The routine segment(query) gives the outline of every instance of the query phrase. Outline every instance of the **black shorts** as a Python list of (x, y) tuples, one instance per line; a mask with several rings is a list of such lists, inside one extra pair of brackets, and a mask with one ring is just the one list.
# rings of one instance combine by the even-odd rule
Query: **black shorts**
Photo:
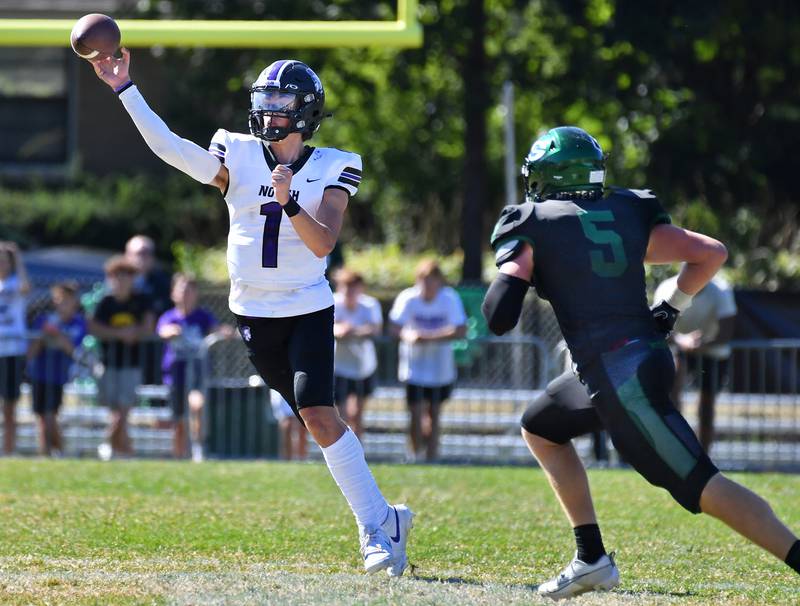
[(697, 377), (700, 390), (704, 393), (715, 395), (727, 381), (728, 374), (729, 360), (724, 358), (720, 359), (705, 355), (697, 355), (690, 354), (685, 357), (687, 373), (689, 377)]
[(57, 413), (62, 403), (63, 393), (63, 385), (40, 382), (32, 382), (31, 386), (32, 404), (34, 413), (41, 416), (48, 413), (55, 414)]
[(6, 402), (15, 401), (20, 398), (20, 387), (23, 380), (23, 375), (25, 367), (25, 356), (4, 356), (0, 358), (0, 398)]
[(413, 406), (425, 401), (435, 404), (441, 404), (450, 397), (453, 389), (453, 385), (449, 384), (441, 386), (422, 386), (409, 383), (406, 386), (406, 399), (408, 406)]
[(361, 397), (368, 397), (373, 393), (375, 386), (375, 376), (374, 374), (364, 379), (354, 379), (338, 376), (334, 376), (334, 397), (337, 404), (343, 404), (349, 395), (355, 395)]
[[(690, 426), (675, 408), (669, 397), (674, 375), (674, 366), (671, 354), (663, 340), (653, 341), (639, 340), (619, 349), (601, 355), (585, 366), (581, 374), (593, 395), (591, 401), (594, 413), (586, 407), (587, 388), (569, 372), (552, 382), (545, 394), (534, 403), (523, 416), (523, 426), (527, 431), (558, 443), (564, 443), (573, 437), (601, 429), (607, 430), (619, 454), (652, 484), (667, 489), (677, 502), (693, 513), (700, 513), (699, 498), (707, 482), (718, 471), (705, 453)], [(571, 398), (579, 398), (577, 404)]]
[(281, 394), (299, 418), (298, 410), (313, 406), (333, 406), (333, 375), (334, 363), (333, 306), (322, 310), (298, 316), (278, 318), (267, 318), (236, 316), (239, 329), (248, 350), (250, 361), (269, 387)]

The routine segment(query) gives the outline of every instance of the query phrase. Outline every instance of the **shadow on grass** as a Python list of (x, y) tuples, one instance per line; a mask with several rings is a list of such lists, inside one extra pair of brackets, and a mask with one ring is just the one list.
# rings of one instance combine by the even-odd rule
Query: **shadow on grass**
[[(410, 572), (410, 578), (428, 583), (437, 584), (463, 585), (479, 587), (487, 587), (493, 585), (502, 585), (508, 588), (534, 592), (538, 590), (538, 584), (497, 583), (493, 582), (489, 583), (461, 577), (439, 577), (430, 575), (418, 574), (413, 568)], [(608, 593), (633, 598), (641, 598), (649, 595), (676, 598), (687, 598), (698, 597), (700, 594), (690, 591), (675, 591), (653, 589), (639, 590), (639, 591), (620, 589), (613, 590)]]
[(631, 590), (622, 590), (616, 589), (612, 592), (619, 595), (634, 597), (641, 597), (649, 595), (653, 595), (669, 597), (686, 598), (700, 597), (702, 594), (690, 591), (675, 591), (652, 589), (641, 590), (637, 591)]
[(538, 584), (510, 584), (494, 582), (485, 582), (459, 577), (447, 577), (419, 574), (412, 570), (409, 578), (429, 583), (436, 584), (465, 585), (479, 587), (485, 587), (495, 585), (502, 585), (509, 588), (532, 591), (535, 592), (538, 588)]

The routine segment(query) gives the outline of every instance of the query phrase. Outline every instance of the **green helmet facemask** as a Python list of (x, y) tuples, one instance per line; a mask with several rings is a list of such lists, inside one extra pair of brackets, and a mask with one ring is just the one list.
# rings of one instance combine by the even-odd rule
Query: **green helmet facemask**
[(579, 128), (570, 126), (562, 126), (550, 130), (533, 143), (521, 167), (525, 189), (526, 199), (536, 201), (551, 198), (596, 198), (602, 195), (605, 172), (605, 158), (599, 143), (585, 131)]

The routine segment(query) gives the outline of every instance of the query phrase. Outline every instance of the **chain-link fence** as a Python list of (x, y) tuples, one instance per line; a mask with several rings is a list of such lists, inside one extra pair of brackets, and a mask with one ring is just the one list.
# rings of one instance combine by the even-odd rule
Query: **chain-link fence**
[[(521, 325), (508, 337), (489, 336), (474, 315), (468, 339), (454, 343), (459, 375), (454, 391), (443, 409), (440, 456), (443, 460), (502, 463), (530, 462), (530, 456), (519, 436), (519, 418), (523, 410), (563, 367), (561, 337), (550, 306), (532, 294), (526, 300)], [(800, 340), (734, 342), (730, 359), (715, 388), (712, 458), (725, 468), (799, 469), (800, 461)], [(266, 386), (252, 379), (253, 371), (242, 343), (238, 338), (227, 340), (212, 339), (196, 350), (197, 365), (189, 365), (206, 400), (202, 438), (207, 454), (218, 457), (278, 455), (277, 436)], [(102, 376), (108, 361), (103, 359), (102, 345), (90, 337), (77, 349), (63, 391), (63, 405), (60, 416), (64, 437), (63, 453), (75, 456), (97, 456), (98, 447), (106, 441), (111, 414), (104, 398)], [(161, 373), (163, 343), (154, 337), (138, 345), (135, 397), (129, 418), (129, 430), (137, 456), (170, 456), (173, 446), (171, 392)], [(377, 386), (364, 411), (365, 448), (369, 457), (400, 462), (406, 458), (408, 415), (404, 388), (397, 379), (398, 353), (396, 339), (381, 337), (375, 340), (378, 354)], [(708, 360), (683, 360), (688, 372), (681, 393), (684, 415), (700, 432), (706, 413)], [(17, 451), (35, 453), (40, 433), (32, 407), (35, 383), (29, 376), (24, 383), (16, 415)], [(227, 307), (227, 290), (208, 287), (201, 292), (201, 306), (211, 310), (222, 323), (234, 321)], [(38, 284), (28, 302), (29, 321), (49, 308), (46, 285)], [(102, 285), (84, 283), (82, 300), (89, 309), (103, 294)], [(596, 444), (589, 437), (576, 440), (579, 453), (592, 462)], [(465, 296), (466, 308), (473, 311), (482, 293), (475, 289)], [(607, 443), (610, 464), (617, 462), (613, 446)]]

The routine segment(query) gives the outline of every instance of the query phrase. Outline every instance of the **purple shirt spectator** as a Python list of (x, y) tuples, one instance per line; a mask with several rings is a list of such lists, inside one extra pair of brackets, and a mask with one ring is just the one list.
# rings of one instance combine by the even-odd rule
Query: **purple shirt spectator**
[[(72, 363), (72, 358), (59, 348), (53, 347), (45, 347), (29, 364), (29, 376), (33, 381), (58, 385), (64, 385), (69, 379), (69, 373)], [(66, 322), (61, 320), (58, 314), (53, 312), (42, 314), (36, 318), (32, 327), (34, 331), (41, 331), (45, 325), (53, 326), (69, 337), (70, 341), (75, 348), (79, 347), (84, 337), (87, 333), (87, 325), (84, 316), (80, 313), (75, 314)]]
[(204, 337), (211, 333), (216, 327), (218, 323), (212, 312), (202, 308), (196, 308), (187, 315), (183, 315), (177, 308), (172, 308), (160, 316), (157, 326), (157, 333), (163, 326), (176, 324), (182, 327), (181, 335), (166, 341), (162, 363), (163, 379), (165, 384), (170, 385), (181, 379), (186, 367), (186, 360), (192, 358), (197, 352)]

